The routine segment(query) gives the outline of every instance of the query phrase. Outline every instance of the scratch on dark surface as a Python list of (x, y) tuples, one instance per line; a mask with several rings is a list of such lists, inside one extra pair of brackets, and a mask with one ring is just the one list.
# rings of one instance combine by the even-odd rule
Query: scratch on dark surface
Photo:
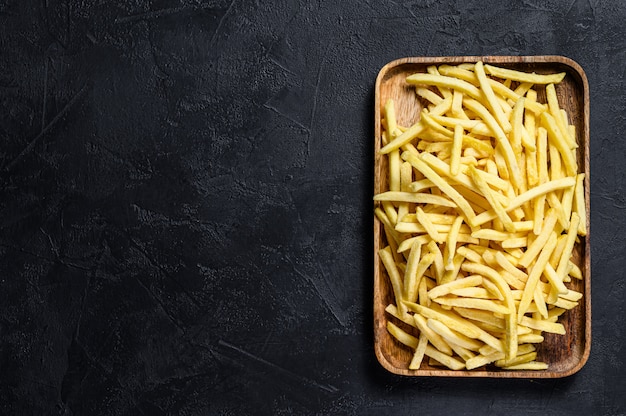
[(32, 151), (38, 141), (42, 137), (65, 115), (74, 105), (82, 95), (86, 92), (87, 88), (87, 84), (85, 84), (72, 98), (57, 114), (41, 131), (4, 169), (5, 171), (9, 171), (26, 155)]
[(284, 258), (289, 262), (296, 274), (303, 278), (312, 285), (318, 295), (332, 315), (342, 328), (346, 328), (346, 324), (343, 319), (340, 318), (339, 313), (332, 307), (329, 299), (325, 296), (316, 283), (311, 277), (304, 273), (299, 270), (291, 259), (287, 256)]
[(51, 236), (42, 229), (44, 228), (40, 228), (40, 230), (47, 238), (50, 244), (51, 248), (51, 249), (57, 258), (61, 257), (60, 256), (58, 247), (53, 241)]
[(156, 267), (166, 277), (170, 280), (178, 287), (181, 289), (194, 305), (200, 308), (200, 305), (197, 299), (193, 296), (189, 292), (183, 285), (168, 272), (164, 269), (162, 265), (155, 261), (133, 238), (129, 238), (130, 241), (133, 247), (142, 254), (147, 261), (154, 267)]
[(281, 111), (275, 107), (270, 105), (267, 103), (263, 105), (265, 106), (264, 107), (269, 109), (275, 112), (279, 115), (284, 117), (290, 120), (303, 129), (310, 133), (310, 128), (294, 118)]
[(235, 3), (235, 0), (232, 0), (223, 16), (220, 19), (215, 31), (212, 36), (211, 41), (210, 39), (209, 45), (213, 45), (215, 40), (217, 37), (227, 16), (228, 16), (232, 8)]
[[(309, 135), (312, 135), (313, 129), (313, 124), (315, 116), (317, 105), (320, 84), (322, 71), (324, 68), (328, 53), (328, 51), (335, 48), (327, 48), (320, 62), (317, 73), (316, 82), (314, 86), (314, 90), (312, 107), (311, 112), (309, 123)], [(309, 153), (309, 148), (310, 146), (309, 141), (307, 141), (307, 153)]]
[(47, 91), (48, 87), (49, 65), (49, 59), (45, 58), (44, 74), (43, 97), (41, 123), (41, 129), (40, 134), (45, 128), (46, 111), (47, 103)]
[(175, 316), (168, 310), (159, 297), (136, 275), (133, 276), (139, 284), (159, 306), (164, 313), (167, 317), (177, 328), (181, 330), (182, 333), (186, 333), (185, 329)]
[(312, 386), (329, 393), (335, 393), (339, 391), (337, 388), (331, 385), (327, 385), (321, 384), (316, 381), (295, 373), (292, 371), (268, 361), (249, 352), (227, 342), (221, 339), (218, 342), (219, 345), (244, 356), (267, 367), (277, 371), (291, 378), (299, 381), (304, 384)]
[(537, 11), (552, 12), (552, 10), (544, 7), (541, 7), (541, 5), (534, 4), (527, 0), (528, 1), (523, 1), (523, 4), (527, 5), (531, 11), (532, 10)]
[(141, 20), (148, 20), (170, 15), (178, 13), (184, 11), (190, 8), (186, 7), (180, 6), (181, 7), (176, 7), (164, 9), (131, 15), (123, 17), (119, 17), (115, 19), (115, 23), (119, 24)]

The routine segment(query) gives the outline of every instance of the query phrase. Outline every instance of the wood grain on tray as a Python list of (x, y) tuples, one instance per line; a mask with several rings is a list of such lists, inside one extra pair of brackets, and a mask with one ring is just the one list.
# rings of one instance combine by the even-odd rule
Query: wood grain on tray
[[(490, 365), (472, 370), (453, 370), (429, 365), (426, 358), (419, 369), (413, 371), (408, 368), (413, 352), (390, 335), (386, 327), (388, 321), (399, 322), (385, 312), (386, 306), (395, 301), (389, 278), (378, 254), (380, 249), (387, 245), (382, 223), (375, 217), (374, 224), (374, 330), (376, 355), (382, 366), (393, 373), (410, 376), (497, 377), (520, 378), (554, 378), (568, 376), (578, 371), (585, 363), (590, 353), (591, 335), (591, 305), (589, 228), (585, 238), (580, 238), (574, 249), (572, 260), (582, 271), (583, 279), (573, 279), (567, 286), (583, 294), (578, 306), (558, 318), (567, 332), (563, 335), (544, 333), (545, 341), (537, 346), (537, 360), (548, 364), (548, 370), (534, 371), (506, 370)], [(502, 67), (541, 74), (565, 72), (566, 76), (556, 89), (560, 106), (566, 110), (576, 130), (578, 171), (586, 174), (585, 181), (585, 197), (587, 228), (589, 222), (589, 94), (586, 76), (580, 66), (568, 58), (557, 56), (477, 56), (473, 57), (423, 57), (399, 59), (388, 64), (382, 68), (376, 81), (375, 100), (375, 172), (374, 195), (386, 191), (388, 185), (386, 157), (379, 153), (382, 143), (382, 133), (381, 116), (385, 102), (391, 97), (394, 101), (399, 125), (410, 126), (418, 121), (423, 104), (415, 92), (415, 88), (406, 82), (407, 76), (417, 73), (425, 73), (428, 66), (446, 64), (474, 63), (480, 61)], [(538, 101), (545, 102), (544, 90), (539, 90)]]

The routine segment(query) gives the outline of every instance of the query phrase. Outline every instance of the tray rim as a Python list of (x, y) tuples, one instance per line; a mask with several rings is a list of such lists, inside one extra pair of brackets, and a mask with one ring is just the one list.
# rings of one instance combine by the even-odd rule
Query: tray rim
[(581, 136), (585, 152), (583, 162), (585, 177), (584, 181), (587, 228), (583, 261), (584, 265), (584, 304), (586, 320), (583, 325), (584, 331), (583, 351), (579, 361), (571, 368), (565, 371), (515, 371), (461, 370), (437, 369), (433, 370), (425, 369), (412, 370), (396, 367), (387, 360), (381, 348), (379, 337), (380, 326), (377, 321), (377, 288), (380, 283), (380, 260), (377, 252), (379, 237), (380, 221), (374, 216), (374, 289), (373, 304), (374, 348), (376, 357), (380, 365), (392, 374), (414, 377), (446, 377), (463, 378), (467, 377), (484, 378), (517, 378), (521, 379), (562, 378), (570, 376), (580, 371), (588, 361), (591, 350), (591, 317), (591, 256), (590, 197), (590, 174), (589, 147), (590, 133), (589, 124), (590, 104), (588, 79), (582, 66), (569, 57), (557, 55), (459, 55), (457, 56), (430, 56), (406, 57), (393, 60), (384, 65), (379, 71), (375, 81), (374, 142), (374, 193), (379, 187), (378, 165), (380, 144), (378, 139), (381, 133), (380, 119), (381, 115), (380, 88), (384, 76), (392, 69), (401, 65), (410, 64), (436, 65), (441, 64), (455, 64), (480, 61), (496, 64), (559, 64), (567, 67), (580, 78), (578, 81), (582, 90), (582, 128)]

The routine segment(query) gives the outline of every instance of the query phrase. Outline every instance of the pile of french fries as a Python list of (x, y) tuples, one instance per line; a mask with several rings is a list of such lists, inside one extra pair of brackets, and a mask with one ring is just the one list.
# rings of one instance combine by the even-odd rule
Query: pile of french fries
[(565, 328), (558, 320), (560, 315), (577, 306), (583, 294), (568, 288), (567, 283), (583, 277), (581, 269), (571, 260), (574, 248), (587, 233), (584, 186), (585, 175), (578, 170), (576, 131), (558, 100), (556, 90), (566, 73), (546, 74), (528, 73), (476, 62), (467, 64), (430, 66), (426, 72), (409, 75), (405, 81), (414, 87), (423, 107), (418, 121), (410, 126), (398, 125), (394, 100), (387, 100), (382, 111), (382, 155), (388, 159), (388, 189), (374, 196), (375, 214), (382, 225), (387, 244), (378, 254), (389, 278), (395, 301), (387, 306), (387, 329), (391, 335), (414, 351), (408, 369), (419, 369), (423, 362), (456, 370), (470, 370), (489, 365), (509, 370), (545, 370), (549, 364), (537, 360), (537, 344), (543, 342), (545, 333), (565, 334)]

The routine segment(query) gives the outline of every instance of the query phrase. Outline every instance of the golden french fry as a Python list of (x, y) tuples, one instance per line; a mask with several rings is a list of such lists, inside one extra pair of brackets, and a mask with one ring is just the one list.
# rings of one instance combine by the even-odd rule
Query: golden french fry
[(584, 173), (578, 174), (576, 132), (567, 113), (559, 104), (555, 85), (565, 74), (531, 74), (479, 63), (455, 65), (428, 66), (425, 74), (415, 74), (406, 78), (423, 106), (417, 122), (407, 127), (398, 124), (395, 105), (404, 101), (387, 99), (382, 109), (381, 156), (386, 162), (382, 183), (386, 188), (374, 196), (375, 213), (388, 244), (378, 252), (395, 300), (385, 308), (387, 318), (400, 321), (414, 329), (408, 332), (388, 321), (387, 330), (396, 339), (413, 350), (408, 369), (421, 370), (426, 365), (470, 370), (487, 365), (509, 371), (546, 369), (533, 345), (544, 342), (543, 331), (562, 335), (566, 329), (559, 321), (561, 315), (578, 306), (583, 294), (568, 288), (568, 281), (583, 278), (583, 271), (575, 262), (574, 247), (587, 233)]
[(544, 75), (532, 73), (528, 73), (504, 68), (491, 65), (485, 65), (485, 71), (489, 74), (499, 78), (510, 79), (514, 81), (530, 83), (531, 84), (543, 84), (558, 83), (562, 81), (565, 76), (565, 72), (554, 74)]

